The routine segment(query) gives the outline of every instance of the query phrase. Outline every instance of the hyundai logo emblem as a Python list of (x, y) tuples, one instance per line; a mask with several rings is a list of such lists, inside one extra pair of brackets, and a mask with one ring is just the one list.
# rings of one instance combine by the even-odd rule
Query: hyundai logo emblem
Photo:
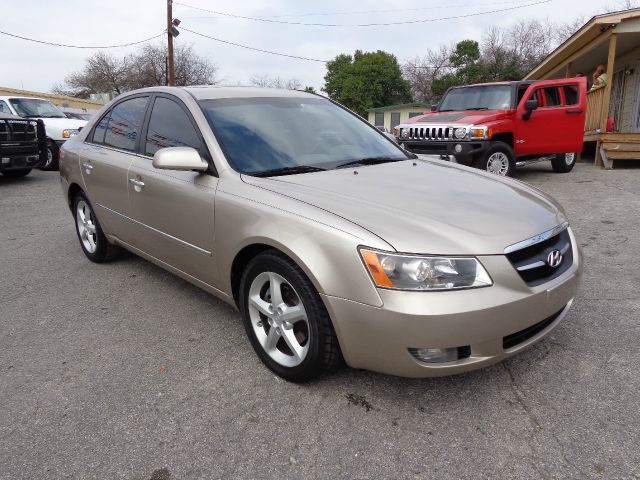
[(561, 263), (563, 259), (563, 257), (562, 253), (558, 250), (553, 250), (548, 254), (547, 259), (547, 264), (552, 268), (557, 268)]

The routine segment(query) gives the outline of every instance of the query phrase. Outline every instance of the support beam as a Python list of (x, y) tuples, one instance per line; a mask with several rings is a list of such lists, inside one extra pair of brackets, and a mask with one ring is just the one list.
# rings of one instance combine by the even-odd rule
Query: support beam
[(609, 112), (612, 88), (612, 84), (614, 69), (616, 51), (617, 41), (617, 35), (614, 30), (610, 38), (606, 74), (607, 74), (607, 78), (603, 100), (602, 107), (600, 125), (601, 132), (607, 132), (607, 121)]
[(565, 75), (564, 73), (565, 78), (569, 78), (573, 76), (572, 67), (572, 62), (568, 62), (565, 69)]

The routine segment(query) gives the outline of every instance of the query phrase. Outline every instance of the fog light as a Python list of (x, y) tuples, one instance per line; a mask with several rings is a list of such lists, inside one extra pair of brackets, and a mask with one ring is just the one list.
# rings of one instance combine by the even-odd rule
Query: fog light
[(455, 361), (460, 358), (458, 347), (452, 348), (410, 348), (409, 351), (417, 360), (427, 363), (441, 363)]
[(457, 153), (461, 153), (462, 151), (462, 145), (458, 144), (457, 143), (454, 147), (454, 151)]

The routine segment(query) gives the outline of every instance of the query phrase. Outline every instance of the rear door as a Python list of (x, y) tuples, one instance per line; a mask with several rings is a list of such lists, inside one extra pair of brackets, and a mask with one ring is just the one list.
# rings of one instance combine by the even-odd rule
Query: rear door
[(124, 99), (107, 112), (103, 116), (88, 135), (80, 152), (79, 161), (87, 195), (105, 231), (114, 235), (123, 240), (129, 242), (131, 235), (130, 223), (127, 218), (129, 207), (128, 203), (127, 172), (132, 160), (136, 155), (140, 135), (149, 100), (149, 95), (139, 95)]
[(127, 181), (131, 216), (135, 233), (134, 246), (160, 260), (212, 286), (216, 286), (218, 282), (214, 251), (214, 201), (218, 179), (212, 167), (210, 172), (176, 171), (155, 169), (152, 164), (154, 152), (164, 147), (185, 146), (196, 148), (204, 159), (212, 165), (209, 154), (197, 125), (185, 105), (175, 96), (164, 94), (158, 94), (153, 98), (150, 112), (140, 145), (140, 155), (134, 158), (130, 166)]
[[(516, 155), (550, 154), (580, 152), (583, 144), (586, 109), (586, 77), (581, 77), (534, 82), (528, 87), (517, 108), (514, 134)], [(527, 119), (527, 110), (524, 105), (528, 99), (537, 99), (539, 105)]]

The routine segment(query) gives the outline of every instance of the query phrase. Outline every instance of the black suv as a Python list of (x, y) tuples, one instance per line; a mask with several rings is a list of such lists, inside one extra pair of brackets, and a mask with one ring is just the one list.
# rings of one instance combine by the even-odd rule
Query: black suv
[(47, 158), (45, 126), (42, 120), (27, 119), (8, 114), (0, 113), (0, 173), (6, 176), (15, 177), (21, 177), (27, 175), (31, 170), (44, 164)]

